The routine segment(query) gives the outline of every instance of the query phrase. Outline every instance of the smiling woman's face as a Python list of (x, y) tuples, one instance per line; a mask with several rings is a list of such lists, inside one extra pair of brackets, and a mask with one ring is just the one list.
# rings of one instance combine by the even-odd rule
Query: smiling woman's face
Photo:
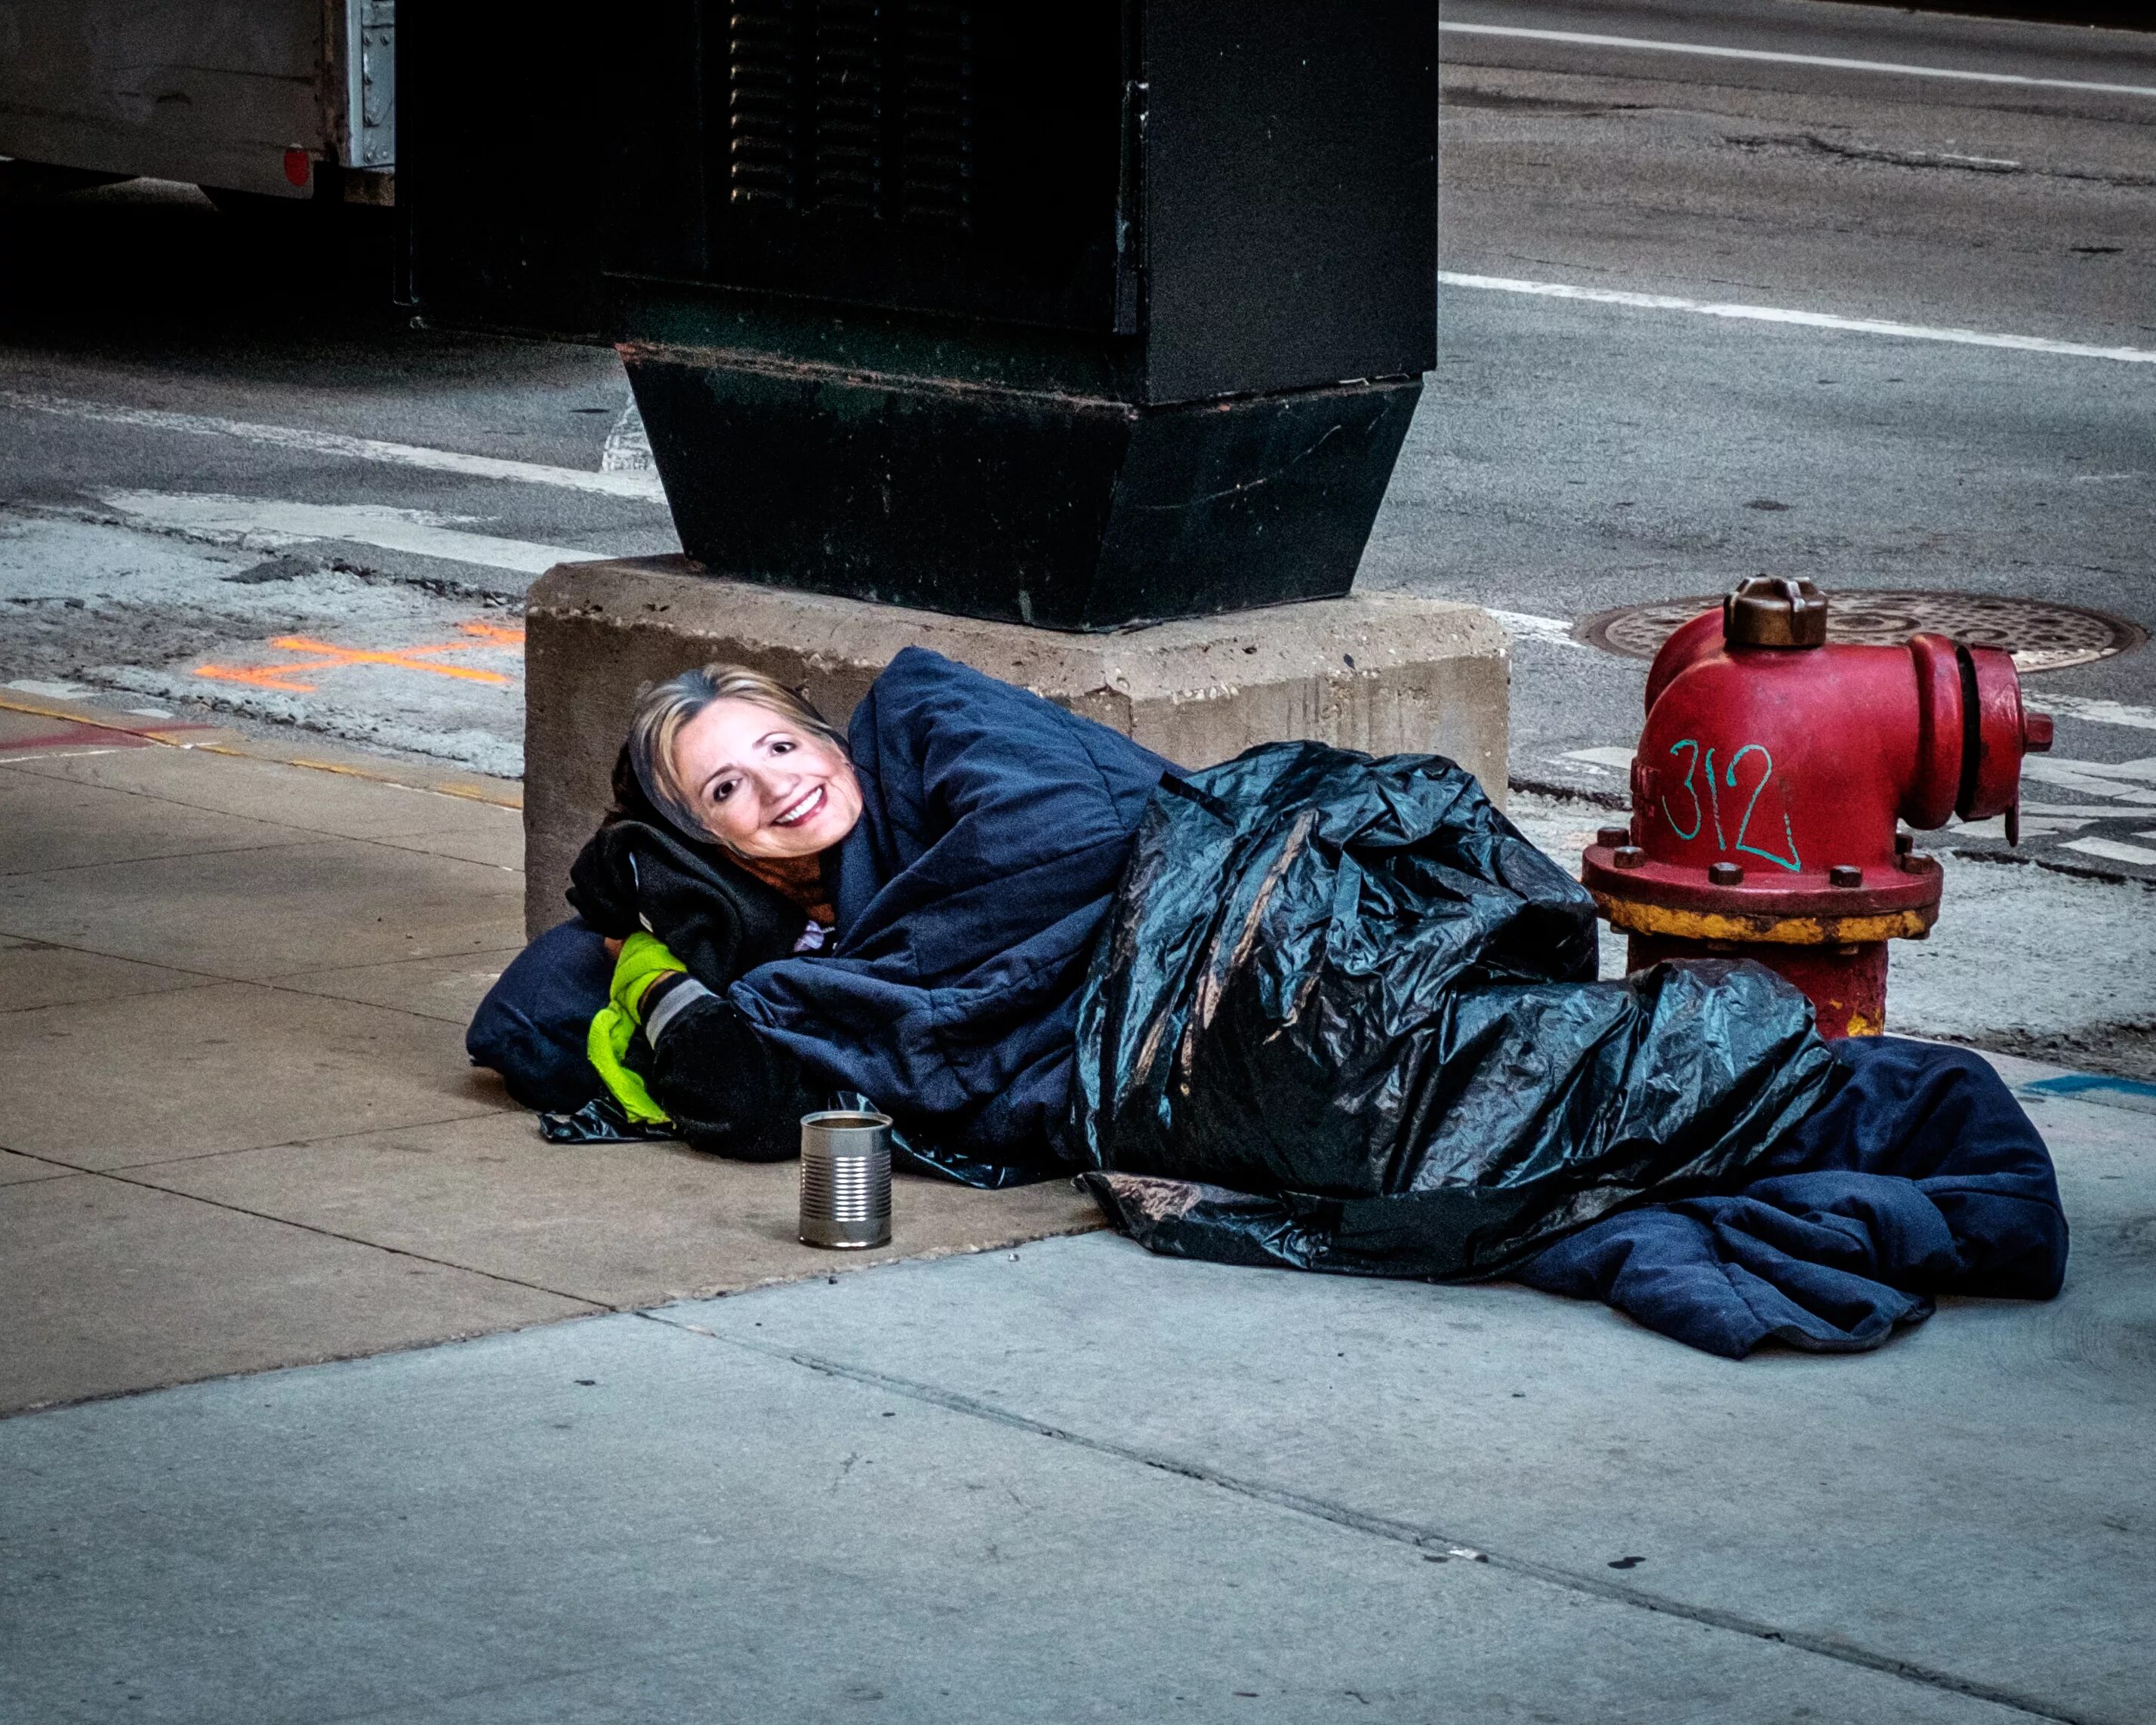
[(861, 794), (853, 768), (840, 751), (770, 709), (741, 699), (714, 701), (680, 730), (674, 743), (673, 764), (677, 783), (704, 827), (718, 840), (745, 855), (774, 858), (809, 856), (834, 846), (850, 832), (862, 813)]

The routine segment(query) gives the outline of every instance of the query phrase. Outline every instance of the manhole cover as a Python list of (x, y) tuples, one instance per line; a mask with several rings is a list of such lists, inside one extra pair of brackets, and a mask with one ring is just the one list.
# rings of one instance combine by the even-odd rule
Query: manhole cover
[[(2043, 672), (2101, 660), (2140, 646), (2147, 633), (2132, 622), (2087, 608), (2049, 602), (1963, 593), (1917, 591), (1830, 590), (1829, 635), (1833, 641), (1896, 645), (1917, 632), (1939, 633), (1969, 644), (2006, 649), (2023, 673)], [(1578, 630), (1583, 639), (1613, 653), (1650, 660), (1675, 629), (1705, 611), (1720, 608), (1721, 597), (1715, 595), (1620, 608), (1589, 619)]]

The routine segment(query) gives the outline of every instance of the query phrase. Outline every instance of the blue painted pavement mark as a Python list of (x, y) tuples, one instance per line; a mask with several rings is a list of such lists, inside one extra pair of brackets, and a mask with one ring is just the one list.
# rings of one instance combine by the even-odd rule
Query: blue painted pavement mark
[(2156, 1113), (2156, 1083), (2096, 1074), (2071, 1072), (2030, 1081), (2017, 1087), (2022, 1096), (2066, 1097), (2142, 1112)]

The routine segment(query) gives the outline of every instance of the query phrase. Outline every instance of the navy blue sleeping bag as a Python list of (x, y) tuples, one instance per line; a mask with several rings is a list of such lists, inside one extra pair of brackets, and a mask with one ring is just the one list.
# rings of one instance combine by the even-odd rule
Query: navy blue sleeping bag
[[(1736, 1358), (1768, 1339), (1819, 1350), (1872, 1348), (1945, 1292), (2048, 1298), (2062, 1280), (2067, 1237), (2049, 1158), (2030, 1121), (1985, 1064), (1960, 1050), (1885, 1039), (1820, 1045), (1801, 1001), (1763, 971), (1722, 964), (1668, 967), (1632, 985), (1594, 983), (1592, 906), (1450, 763), (1280, 745), (1162, 788), (1168, 763), (1105, 728), (929, 652), (908, 649), (876, 680), (849, 726), (865, 815), (826, 865), (839, 932), (829, 953), (762, 963), (732, 982), (726, 998), (819, 1087), (870, 1096), (912, 1137), (911, 1165), (986, 1186), (1048, 1176), (1078, 1160), (1112, 1219), (1152, 1249), (1186, 1256), (1384, 1275), (1510, 1276), (1553, 1292), (1602, 1299), (1681, 1342)], [(582, 1042), (610, 973), (598, 930), (574, 922), (542, 936), (505, 974), (472, 1025), (471, 1051), (534, 1104), (570, 1109), (598, 1092)], [(1137, 995), (1173, 999), (1218, 1029), (1203, 1060), (1171, 1059), (1130, 1009)], [(1486, 1189), (1412, 1190), (1435, 1145), (1464, 1170), (1510, 1133), (1519, 1147)], [(1150, 1144), (1142, 1167), (1106, 1154), (1104, 1134)], [(1368, 1197), (1354, 1196), (1354, 1157), (1375, 1155)], [(1194, 1137), (1173, 1127), (1199, 1104), (1215, 1127)], [(1260, 1181), (1251, 1152), (1270, 1142), (1279, 1158)], [(1380, 1117), (1403, 1127), (1397, 1145), (1370, 1137)], [(1153, 837), (1125, 871), (1149, 807)]]
[(511, 1098), (530, 1109), (572, 1113), (604, 1094), (604, 1083), (585, 1055), (591, 1019), (607, 1002), (614, 961), (599, 932), (576, 916), (539, 935), (505, 969), (481, 1002), (466, 1033), (465, 1048), (473, 1064), (499, 1072)]
[(1516, 1279), (1552, 1292), (1602, 1299), (1652, 1328), (1711, 1353), (1738, 1358), (1769, 1338), (1810, 1351), (1859, 1351), (1879, 1346), (1897, 1327), (1929, 1317), (1936, 1293), (2048, 1300), (2061, 1286), (2068, 1235), (2049, 1153), (2028, 1117), (1987, 1063), (1964, 1050), (1886, 1037), (1845, 1040), (1830, 1045), (1845, 1077), (1825, 1103), (1803, 1120), (1737, 1191), (1622, 1211), (1574, 1233), (1512, 1272)]

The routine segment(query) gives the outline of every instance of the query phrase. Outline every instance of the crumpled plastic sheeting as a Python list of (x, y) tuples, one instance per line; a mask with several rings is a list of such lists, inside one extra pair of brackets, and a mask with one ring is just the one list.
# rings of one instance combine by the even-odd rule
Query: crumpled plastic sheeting
[(1547, 1244), (1634, 1200), (1728, 1185), (1819, 1103), (1837, 1072), (1803, 996), (1759, 966), (1719, 960), (1664, 965), (1622, 982), (1596, 983), (1594, 906), (1584, 890), (1512, 828), (1466, 772), (1440, 757), (1370, 757), (1312, 743), (1278, 743), (1161, 787), (1147, 812), (1079, 1007), (1077, 1081), (1066, 1147), (1111, 1220), (1152, 1250), (1219, 1261), (1444, 1280), (1501, 1275)]

